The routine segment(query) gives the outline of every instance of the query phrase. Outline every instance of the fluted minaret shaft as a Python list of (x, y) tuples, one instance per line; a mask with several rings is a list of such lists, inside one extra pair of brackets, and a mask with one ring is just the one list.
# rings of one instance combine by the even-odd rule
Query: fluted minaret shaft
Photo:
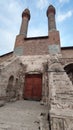
[(48, 31), (56, 30), (56, 25), (55, 16), (56, 10), (55, 12), (55, 7), (51, 5), (50, 5), (47, 10), (48, 23)]
[(30, 18), (30, 11), (27, 9), (25, 9), (22, 14), (22, 21), (20, 30), (20, 34), (23, 34), (25, 38), (26, 36), (27, 38), (28, 25)]

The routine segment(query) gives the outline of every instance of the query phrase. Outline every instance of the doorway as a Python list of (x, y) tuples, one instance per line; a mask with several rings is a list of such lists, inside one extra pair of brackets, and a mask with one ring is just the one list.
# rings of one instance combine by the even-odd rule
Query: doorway
[(25, 77), (25, 84), (24, 95), (24, 99), (35, 100), (41, 100), (42, 94), (42, 74), (27, 74)]

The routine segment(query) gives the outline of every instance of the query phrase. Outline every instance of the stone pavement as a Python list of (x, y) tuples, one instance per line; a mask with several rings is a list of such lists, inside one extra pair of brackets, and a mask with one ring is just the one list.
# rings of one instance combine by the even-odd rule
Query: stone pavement
[(47, 118), (48, 110), (47, 106), (45, 105), (41, 105), (40, 102), (35, 101), (31, 101), (21, 100), (22, 101), (18, 101), (10, 103), (6, 103), (6, 105), (2, 107), (0, 107), (0, 130), (47, 130), (49, 129), (48, 124)]

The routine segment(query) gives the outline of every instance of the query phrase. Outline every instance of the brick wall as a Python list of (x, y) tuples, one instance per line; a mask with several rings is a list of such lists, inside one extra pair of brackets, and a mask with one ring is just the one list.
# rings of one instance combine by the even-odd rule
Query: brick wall
[(25, 39), (24, 44), (24, 54), (22, 55), (41, 55), (48, 54), (49, 53), (48, 46), (48, 37), (43, 37), (41, 38), (29, 38)]
[(73, 58), (73, 47), (63, 47), (65, 48), (61, 48), (61, 51), (63, 58)]
[[(49, 36), (38, 37), (24, 38), (24, 35), (19, 35), (16, 37), (15, 48), (14, 50), (17, 55), (42, 55), (51, 53), (51, 52), (51, 51), (48, 50), (50, 49), (51, 47), (54, 51), (53, 50), (52, 52), (59, 53), (60, 53), (60, 41), (59, 32), (57, 31), (51, 31), (50, 33), (49, 31)], [(49, 45), (50, 47), (49, 49)], [(53, 45), (55, 46), (52, 46)], [(56, 51), (57, 50), (59, 51)]]

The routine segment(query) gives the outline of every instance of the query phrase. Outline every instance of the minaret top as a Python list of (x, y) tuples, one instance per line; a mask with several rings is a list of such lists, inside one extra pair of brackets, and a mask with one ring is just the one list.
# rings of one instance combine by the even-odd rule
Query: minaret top
[(23, 11), (22, 15), (22, 19), (23, 17), (27, 17), (29, 21), (30, 19), (30, 12), (28, 8), (27, 8)]
[(48, 14), (53, 13), (55, 14), (56, 12), (55, 7), (53, 5), (49, 5), (49, 6), (47, 10), (47, 17), (48, 15)]

